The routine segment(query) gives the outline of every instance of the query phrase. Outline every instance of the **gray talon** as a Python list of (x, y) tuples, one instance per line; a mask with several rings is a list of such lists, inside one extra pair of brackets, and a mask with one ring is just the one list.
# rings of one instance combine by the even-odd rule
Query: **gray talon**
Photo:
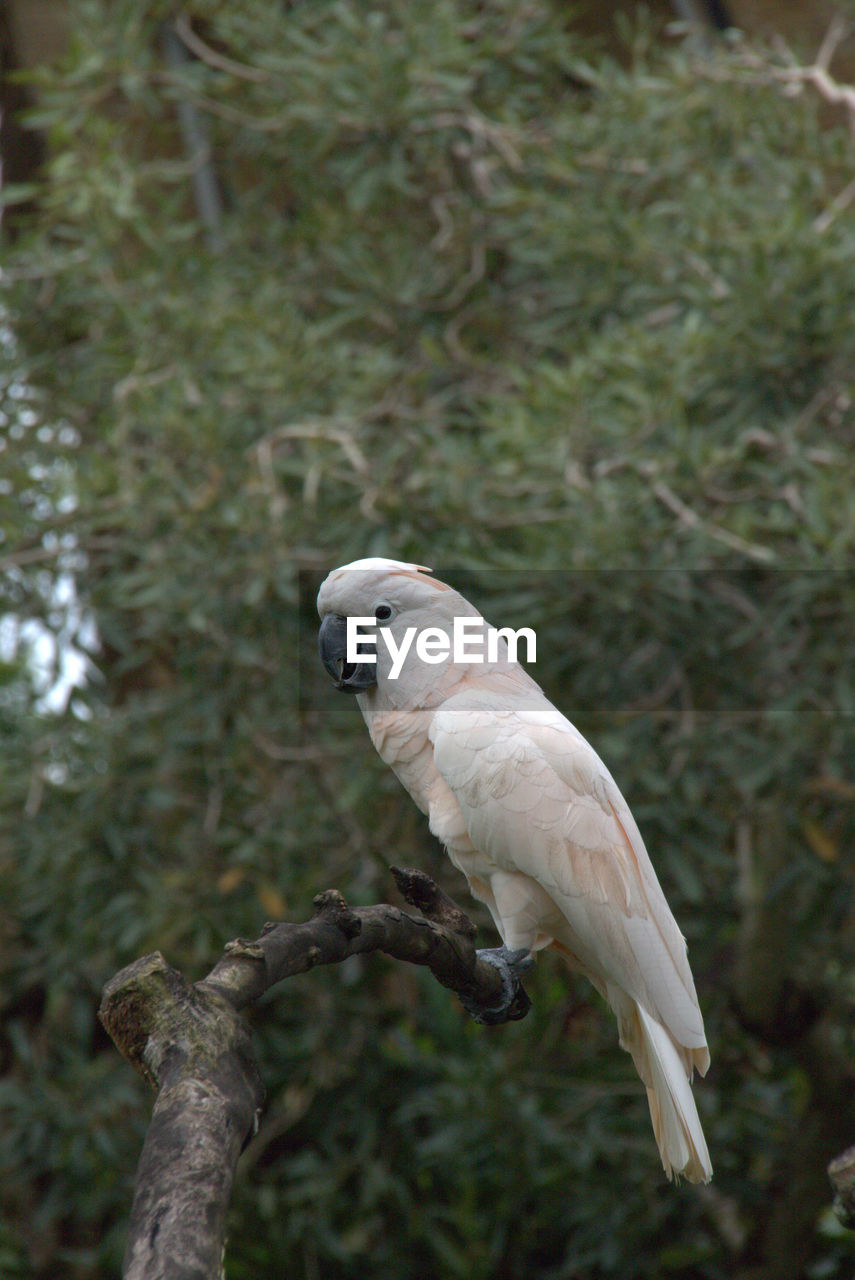
[(501, 1002), (495, 1006), (486, 1008), (462, 996), (459, 997), (465, 1009), (475, 1021), (485, 1025), (494, 1025), (508, 1020), (507, 1015), (520, 989), (519, 974), (532, 968), (535, 963), (535, 956), (526, 948), (510, 950), (506, 945), (496, 948), (478, 950), (475, 955), (489, 964), (499, 972), (502, 981), (503, 993)]

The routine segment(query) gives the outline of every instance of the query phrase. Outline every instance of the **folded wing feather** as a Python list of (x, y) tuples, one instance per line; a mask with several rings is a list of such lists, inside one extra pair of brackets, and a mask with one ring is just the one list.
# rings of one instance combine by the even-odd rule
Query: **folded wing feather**
[(435, 713), (431, 732), (436, 767), (455, 795), (472, 842), (499, 870), (521, 872), (541, 886), (560, 909), (566, 927), (555, 940), (573, 955), (599, 986), (616, 984), (666, 1026), (679, 1044), (692, 1051), (693, 1063), (703, 1072), (709, 1062), (703, 1026), (683, 938), (671, 913), (631, 813), (605, 765), (575, 727), (540, 694), (539, 705), (528, 691), (518, 706), (509, 697), (498, 703), (488, 691), (469, 689), (447, 700)]

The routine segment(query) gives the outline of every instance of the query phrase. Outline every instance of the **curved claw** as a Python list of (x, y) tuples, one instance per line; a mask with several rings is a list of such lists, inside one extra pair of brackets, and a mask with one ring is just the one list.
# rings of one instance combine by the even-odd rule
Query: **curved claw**
[(476, 952), (476, 956), (492, 966), (499, 972), (502, 982), (503, 993), (502, 1000), (498, 1005), (486, 1008), (461, 995), (459, 997), (465, 1009), (474, 1020), (484, 1025), (495, 1025), (509, 1020), (509, 1013), (521, 989), (519, 975), (533, 967), (535, 963), (535, 956), (526, 948), (511, 950), (505, 945), (497, 948), (481, 949)]

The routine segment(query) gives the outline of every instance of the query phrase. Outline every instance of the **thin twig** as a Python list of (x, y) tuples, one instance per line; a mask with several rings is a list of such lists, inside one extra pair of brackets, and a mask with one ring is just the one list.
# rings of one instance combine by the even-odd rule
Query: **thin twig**
[(193, 30), (187, 15), (183, 13), (174, 18), (174, 29), (189, 51), (198, 59), (217, 69), (224, 71), (238, 78), (254, 82), (262, 82), (270, 80), (270, 75), (259, 68), (246, 65), (216, 51), (206, 44)]
[(775, 554), (771, 549), (748, 541), (739, 536), (704, 519), (678, 497), (664, 481), (658, 480), (652, 486), (652, 492), (678, 519), (687, 528), (704, 533), (711, 538), (718, 541), (758, 562), (767, 563), (775, 560)]
[(181, 70), (189, 60), (187, 48), (176, 32), (175, 24), (165, 23), (162, 29), (162, 44), (167, 63), (177, 75), (176, 81), (181, 91), (175, 102), (184, 148), (191, 166), (191, 177), (197, 211), (203, 226), (207, 246), (214, 253), (220, 253), (224, 247), (223, 229), (224, 203), (213, 160), (213, 151), (207, 122), (187, 93), (181, 79)]

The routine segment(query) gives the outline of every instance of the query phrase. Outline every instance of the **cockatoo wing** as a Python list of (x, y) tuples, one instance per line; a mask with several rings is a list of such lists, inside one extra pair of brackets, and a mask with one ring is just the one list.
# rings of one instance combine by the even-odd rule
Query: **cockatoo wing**
[[(702, 1021), (683, 938), (670, 911), (632, 814), (607, 768), (587, 741), (527, 677), (517, 698), (479, 687), (475, 676), (467, 688), (446, 701), (434, 714), (431, 732), (436, 767), (459, 803), (471, 842), (500, 873), (518, 873), (534, 882), (558, 910), (544, 925), (558, 947), (589, 976), (618, 1012), (622, 992), (642, 1007), (686, 1050), (686, 1067), (705, 1071), (709, 1061)], [(518, 897), (526, 882), (517, 883)], [(543, 915), (542, 904), (531, 909)]]

